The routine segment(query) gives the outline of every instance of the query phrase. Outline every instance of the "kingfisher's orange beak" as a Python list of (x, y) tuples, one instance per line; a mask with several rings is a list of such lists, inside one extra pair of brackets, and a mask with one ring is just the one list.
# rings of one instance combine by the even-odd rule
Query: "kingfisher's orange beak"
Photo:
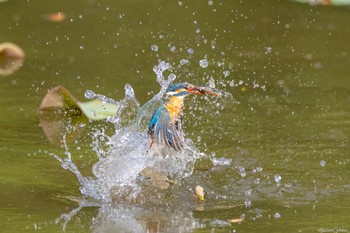
[(219, 96), (220, 94), (212, 89), (207, 87), (193, 86), (191, 86), (187, 88), (187, 92), (193, 94), (204, 94), (208, 95)]

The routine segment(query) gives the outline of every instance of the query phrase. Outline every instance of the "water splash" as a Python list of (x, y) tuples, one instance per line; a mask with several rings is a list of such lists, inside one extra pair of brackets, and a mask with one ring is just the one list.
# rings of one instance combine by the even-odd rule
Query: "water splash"
[(91, 99), (98, 99), (110, 103), (118, 104), (120, 107), (116, 115), (108, 118), (107, 121), (113, 123), (115, 130), (114, 134), (110, 136), (105, 133), (104, 129), (97, 129), (91, 134), (93, 138), (93, 148), (99, 161), (92, 166), (93, 177), (86, 177), (81, 174), (73, 160), (67, 144), (65, 146), (65, 158), (52, 153), (51, 155), (59, 161), (64, 169), (72, 171), (76, 176), (81, 186), (80, 191), (85, 196), (90, 197), (103, 203), (117, 202), (120, 203), (147, 203), (151, 197), (158, 194), (160, 189), (167, 189), (171, 184), (191, 175), (193, 171), (196, 159), (202, 156), (190, 140), (186, 140), (186, 145), (184, 150), (180, 152), (175, 152), (167, 149), (154, 147), (148, 151), (149, 145), (149, 139), (145, 133), (147, 125), (154, 111), (162, 102), (162, 98), (169, 84), (176, 79), (176, 74), (170, 73), (166, 79), (163, 72), (169, 70), (171, 65), (165, 62), (161, 62), (153, 68), (157, 78), (157, 81), (160, 85), (160, 91), (149, 101), (141, 107), (135, 96), (133, 88), (128, 84), (125, 85), (125, 96), (121, 101), (116, 101), (108, 97), (90, 91), (86, 91), (85, 96)]

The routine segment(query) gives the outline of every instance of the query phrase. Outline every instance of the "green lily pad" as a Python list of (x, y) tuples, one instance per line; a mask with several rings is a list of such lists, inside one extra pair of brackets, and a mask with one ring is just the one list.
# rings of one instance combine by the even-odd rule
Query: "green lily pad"
[(92, 120), (101, 120), (105, 119), (110, 116), (114, 116), (117, 112), (119, 108), (119, 105), (109, 103), (105, 103), (99, 100), (94, 100), (86, 102), (79, 102), (67, 89), (62, 86), (58, 86), (49, 90), (43, 99), (40, 105), (39, 110), (43, 112), (44, 111), (55, 111), (59, 110), (67, 112), (69, 114), (79, 115), (83, 115)]
[(109, 103), (105, 103), (99, 100), (91, 100), (93, 101), (85, 102), (86, 103), (81, 102), (77, 102), (77, 104), (85, 115), (87, 117), (92, 120), (101, 120), (105, 119), (110, 116), (114, 116), (117, 112), (119, 108), (119, 105)]

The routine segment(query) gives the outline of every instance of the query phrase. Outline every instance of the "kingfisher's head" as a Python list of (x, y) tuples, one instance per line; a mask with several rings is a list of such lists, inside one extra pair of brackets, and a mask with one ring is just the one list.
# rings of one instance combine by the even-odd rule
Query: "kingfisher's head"
[(219, 94), (214, 92), (214, 91), (209, 88), (205, 87), (196, 86), (186, 82), (184, 83), (179, 83), (173, 84), (171, 83), (168, 88), (166, 94), (170, 96), (181, 97), (188, 96), (186, 95), (193, 94), (204, 94), (218, 96)]

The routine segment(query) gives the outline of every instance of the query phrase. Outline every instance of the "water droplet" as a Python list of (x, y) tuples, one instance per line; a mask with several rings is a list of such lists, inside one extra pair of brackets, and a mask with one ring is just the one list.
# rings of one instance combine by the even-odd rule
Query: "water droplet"
[(156, 45), (151, 45), (151, 50), (157, 52), (158, 50), (158, 46)]
[(84, 94), (87, 99), (94, 99), (96, 96), (96, 94), (91, 90), (86, 90)]
[(182, 4), (182, 1), (178, 1), (178, 5), (181, 6), (182, 6), (183, 2)]
[(203, 59), (199, 61), (199, 65), (203, 68), (207, 68), (209, 63), (208, 64), (208, 60), (207, 59)]
[(282, 177), (278, 174), (277, 173), (274, 177), (276, 183), (279, 183), (281, 181)]
[(247, 208), (251, 206), (252, 205), (251, 200), (247, 200), (249, 199), (245, 200), (245, 205)]
[(175, 52), (176, 50), (176, 46), (171, 46), (170, 49), (171, 52)]
[(268, 47), (265, 48), (265, 53), (268, 54), (272, 52), (272, 48), (268, 46)]
[(181, 59), (180, 61), (180, 65), (183, 65), (188, 63), (188, 60), (186, 59)]
[(170, 73), (168, 77), (168, 81), (171, 82), (175, 80), (176, 79), (176, 75), (172, 73)]
[(245, 196), (249, 197), (249, 195), (250, 197), (252, 193), (252, 189), (249, 189), (245, 191)]
[(260, 178), (258, 178), (254, 180), (255, 185), (256, 184), (259, 184), (260, 182)]
[(211, 0), (209, 0), (208, 3), (209, 6), (212, 6), (213, 5), (213, 1)]
[(277, 212), (274, 214), (274, 218), (278, 219), (281, 218), (281, 214)]
[(194, 53), (194, 49), (192, 48), (190, 48), (186, 51), (190, 54), (193, 54)]
[(234, 80), (231, 80), (229, 84), (231, 87), (235, 86)]
[(134, 97), (134, 91), (131, 85), (130, 84), (126, 84), (124, 90), (125, 88), (125, 96), (132, 97)]
[(228, 77), (230, 75), (230, 71), (225, 71), (223, 72), (224, 76), (224, 77)]
[(321, 160), (320, 163), (320, 164), (323, 168), (326, 164), (326, 161), (325, 160)]
[(84, 51), (85, 47), (84, 45), (80, 45), (79, 47), (82, 51), (83, 49)]
[(217, 166), (229, 166), (231, 164), (232, 160), (233, 159), (227, 159), (222, 157), (220, 158), (213, 158), (212, 161), (213, 165), (215, 166), (219, 165)]

